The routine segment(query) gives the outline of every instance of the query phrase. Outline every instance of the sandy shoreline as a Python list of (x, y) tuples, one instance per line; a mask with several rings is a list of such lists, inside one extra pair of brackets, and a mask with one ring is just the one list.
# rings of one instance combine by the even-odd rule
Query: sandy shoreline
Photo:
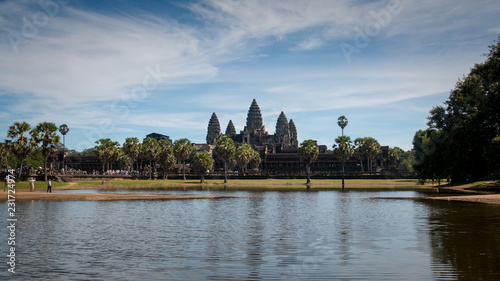
[[(164, 194), (122, 193), (61, 193), (57, 190), (83, 190), (94, 189), (104, 191), (108, 190), (110, 191), (120, 189), (147, 189), (177, 187), (190, 187), (201, 186), (200, 184), (188, 183), (181, 184), (177, 183), (173, 184), (149, 185), (123, 185), (106, 183), (104, 184), (89, 184), (81, 185), (73, 182), (65, 186), (54, 188), (52, 193), (47, 193), (42, 190), (38, 190), (35, 192), (30, 192), (26, 189), (17, 189), (15, 195), (15, 200), (73, 201), (106, 201), (129, 200), (173, 200), (233, 198), (233, 196), (212, 196), (190, 195), (172, 195)], [(475, 191), (469, 190), (473, 187), (469, 185), (453, 186), (454, 187), (443, 186), (436, 186), (426, 185), (427, 188), (438, 188), (442, 190), (452, 190), (465, 195), (436, 196), (413, 198), (419, 200), (434, 200), (455, 201), (494, 204), (500, 205), (500, 194), (490, 193), (483, 193), (479, 194)], [(405, 187), (412, 188), (422, 187), (423, 186), (406, 182), (391, 182), (387, 181), (382, 187), (389, 188)], [(354, 186), (361, 187), (366, 186), (367, 188), (380, 186), (380, 182), (368, 182), (352, 181), (345, 187)], [(251, 187), (247, 182), (233, 182), (227, 186), (234, 188)], [(336, 187), (330, 182), (314, 181), (314, 185), (318, 187)], [(283, 181), (266, 182), (270, 190), (283, 185)], [(296, 181), (292, 182), (286, 182), (287, 186), (295, 190), (299, 187), (305, 185)], [(0, 192), (0, 200), (6, 203), (8, 195), (7, 192)], [(494, 183), (487, 183), (478, 187), (474, 187), (479, 189), (494, 186)], [(217, 187), (222, 185), (213, 183), (204, 185), (206, 187)], [(260, 185), (255, 181), (254, 186)]]
[[(54, 192), (50, 193), (42, 192), (16, 191), (15, 195), (11, 193), (11, 195), (14, 195), (16, 201), (28, 200), (47, 201), (106, 201), (129, 200), (175, 200), (198, 199), (210, 199), (233, 198), (230, 196), (209, 196), (187, 195), (178, 195), (156, 194), (118, 193), (60, 193)], [(7, 201), (7, 192), (0, 194), (0, 200), (3, 202)]]

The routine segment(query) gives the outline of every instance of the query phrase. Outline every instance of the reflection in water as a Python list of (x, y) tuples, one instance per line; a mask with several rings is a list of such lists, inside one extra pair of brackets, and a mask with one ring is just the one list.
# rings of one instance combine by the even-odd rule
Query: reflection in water
[[(432, 265), (448, 265), (454, 269), (455, 273), (460, 280), (500, 280), (500, 208), (497, 206), (487, 206), (467, 203), (445, 202), (439, 202), (432, 205), (431, 211), (429, 216), (430, 240), (433, 258)], [(440, 279), (455, 277), (449, 272), (438, 270), (435, 273), (435, 278)]]
[[(214, 200), (82, 202), (16, 202), (18, 220), (16, 253), (18, 257), (17, 274), (13, 276), (4, 271), (0, 273), (0, 279), (29, 280), (222, 280), (415, 280), (446, 279), (482, 280), (498, 278), (499, 269), (500, 243), (498, 236), (500, 209), (494, 206), (440, 202), (423, 203), (406, 200), (375, 200), (370, 197), (411, 197), (420, 195), (413, 191), (371, 191), (243, 192), (227, 191), (239, 198)], [(216, 194), (222, 191), (198, 191), (187, 191), (196, 194)], [(0, 243), (0, 253), (7, 253), (7, 243)], [(0, 241), (6, 241), (7, 234), (4, 230), (0, 235)]]

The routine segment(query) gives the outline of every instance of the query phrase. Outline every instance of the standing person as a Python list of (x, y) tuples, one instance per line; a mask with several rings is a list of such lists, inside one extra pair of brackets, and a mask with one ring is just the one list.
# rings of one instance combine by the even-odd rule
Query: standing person
[(4, 191), (7, 189), (9, 189), (8, 176), (9, 175), (7, 175), (4, 180), (4, 182), (5, 180)]
[(34, 185), (35, 179), (32, 177), (31, 176), (29, 180), (28, 180), (30, 187), (30, 192), (34, 192), (34, 187), (35, 189)]
[(49, 190), (51, 194), (51, 180), (49, 178), (48, 181), (47, 192), (49, 192)]

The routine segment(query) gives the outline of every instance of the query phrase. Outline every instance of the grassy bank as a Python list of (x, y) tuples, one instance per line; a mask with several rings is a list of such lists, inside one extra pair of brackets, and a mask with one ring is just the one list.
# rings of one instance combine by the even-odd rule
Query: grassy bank
[[(15, 185), (15, 189), (19, 189), (23, 190), (24, 189), (29, 190), (29, 183), (26, 181), (22, 181), (20, 182), (16, 182)], [(35, 190), (46, 190), (47, 188), (47, 182), (43, 181), (35, 181)], [(51, 185), (53, 189), (55, 188), (59, 188), (66, 187), (70, 184), (64, 182), (60, 182), (52, 181), (52, 183)]]
[[(76, 189), (80, 188), (157, 188), (180, 187), (192, 187), (201, 186), (200, 180), (111, 180), (104, 183), (103, 185), (101, 181), (79, 181), (71, 187)], [(279, 188), (301, 189), (305, 188), (305, 179), (258, 179), (252, 180), (248, 179), (242, 180), (229, 180), (227, 184), (224, 184), (223, 180), (206, 180), (204, 186), (211, 187), (217, 187), (244, 188), (274, 189)], [(346, 188), (389, 188), (393, 189), (398, 188), (429, 188), (429, 186), (419, 184), (418, 180), (398, 179), (377, 180), (371, 179), (360, 179), (356, 180), (346, 180), (345, 183)], [(329, 179), (327, 180), (312, 180), (310, 188), (333, 189), (341, 188), (341, 179)]]

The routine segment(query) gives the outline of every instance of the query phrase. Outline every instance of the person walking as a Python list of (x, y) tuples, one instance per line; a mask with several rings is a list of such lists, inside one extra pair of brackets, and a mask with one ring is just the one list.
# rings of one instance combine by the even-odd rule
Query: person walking
[(29, 180), (28, 180), (30, 187), (30, 192), (34, 192), (34, 187), (35, 189), (34, 185), (35, 179), (32, 177), (31, 176)]
[(51, 181), (49, 178), (48, 181), (47, 192), (50, 192), (51, 194)]

